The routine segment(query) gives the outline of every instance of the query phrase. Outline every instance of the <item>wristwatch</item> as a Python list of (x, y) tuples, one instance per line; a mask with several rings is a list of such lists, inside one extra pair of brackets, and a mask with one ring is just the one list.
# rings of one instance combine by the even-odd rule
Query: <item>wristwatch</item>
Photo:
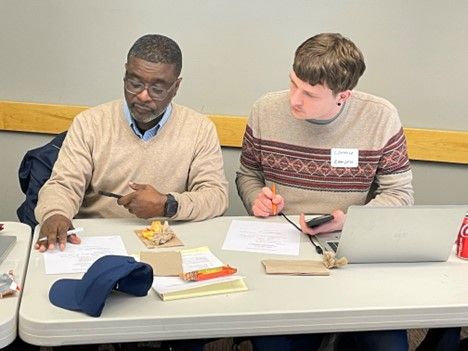
[(178, 209), (178, 203), (174, 196), (170, 194), (167, 194), (166, 196), (167, 198), (164, 209), (164, 216), (169, 218), (174, 216), (177, 213)]

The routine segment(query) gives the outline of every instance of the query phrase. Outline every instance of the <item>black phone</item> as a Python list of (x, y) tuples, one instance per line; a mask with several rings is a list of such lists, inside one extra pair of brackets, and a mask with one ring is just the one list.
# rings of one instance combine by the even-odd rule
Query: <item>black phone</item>
[(326, 214), (318, 217), (316, 217), (306, 222), (307, 226), (311, 228), (316, 227), (318, 227), (317, 226), (330, 221), (334, 219), (334, 216), (330, 214)]

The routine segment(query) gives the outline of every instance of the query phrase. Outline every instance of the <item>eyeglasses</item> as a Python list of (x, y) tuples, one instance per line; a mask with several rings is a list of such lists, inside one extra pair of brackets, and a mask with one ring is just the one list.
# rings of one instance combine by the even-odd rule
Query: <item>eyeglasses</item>
[(142, 82), (137, 79), (133, 78), (124, 77), (124, 87), (127, 92), (131, 94), (138, 95), (146, 89), (151, 99), (161, 101), (165, 99), (174, 88), (176, 84), (181, 78), (176, 79), (168, 89), (160, 85), (149, 85)]

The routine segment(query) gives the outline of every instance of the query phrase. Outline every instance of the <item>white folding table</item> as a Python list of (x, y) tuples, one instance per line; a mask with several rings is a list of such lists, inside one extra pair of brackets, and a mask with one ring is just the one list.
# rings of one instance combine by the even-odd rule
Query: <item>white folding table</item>
[[(30, 258), (27, 279), (20, 310), (19, 332), (22, 339), (31, 344), (52, 346), (56, 345), (196, 338), (207, 338), (258, 335), (397, 329), (460, 326), (468, 326), (468, 262), (457, 258), (453, 253), (447, 262), (349, 265), (332, 271), (330, 276), (275, 276), (266, 274), (260, 260), (269, 258), (320, 259), (306, 236), (302, 233), (300, 255), (296, 257), (221, 250), (222, 245), (232, 219), (259, 220), (251, 217), (221, 217), (201, 222), (172, 223), (173, 227), (187, 248), (206, 246), (224, 262), (238, 268), (239, 274), (244, 276), (249, 290), (245, 292), (210, 296), (164, 302), (151, 290), (147, 297), (137, 298), (116, 293), (108, 298), (101, 317), (97, 318), (53, 306), (48, 299), (48, 291), (54, 281), (62, 277), (79, 278), (82, 274), (45, 275), (42, 254), (33, 250)], [(135, 229), (144, 227), (148, 222), (140, 220), (116, 219), (85, 219), (73, 221), (75, 226), (85, 227), (84, 235), (121, 235), (129, 254), (137, 254), (146, 248), (134, 233)], [(269, 222), (284, 221), (281, 217), (265, 219)]]

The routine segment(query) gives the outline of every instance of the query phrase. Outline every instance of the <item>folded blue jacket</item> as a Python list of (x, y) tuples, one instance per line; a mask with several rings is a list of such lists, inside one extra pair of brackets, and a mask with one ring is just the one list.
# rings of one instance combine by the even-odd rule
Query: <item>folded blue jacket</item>
[(21, 189), (26, 196), (25, 200), (17, 210), (17, 216), (21, 222), (30, 225), (33, 231), (38, 223), (35, 218), (34, 211), (37, 204), (39, 191), (44, 183), (49, 179), (60, 148), (67, 133), (65, 132), (59, 134), (47, 144), (38, 148), (30, 150), (26, 153), (19, 167), (19, 181)]

